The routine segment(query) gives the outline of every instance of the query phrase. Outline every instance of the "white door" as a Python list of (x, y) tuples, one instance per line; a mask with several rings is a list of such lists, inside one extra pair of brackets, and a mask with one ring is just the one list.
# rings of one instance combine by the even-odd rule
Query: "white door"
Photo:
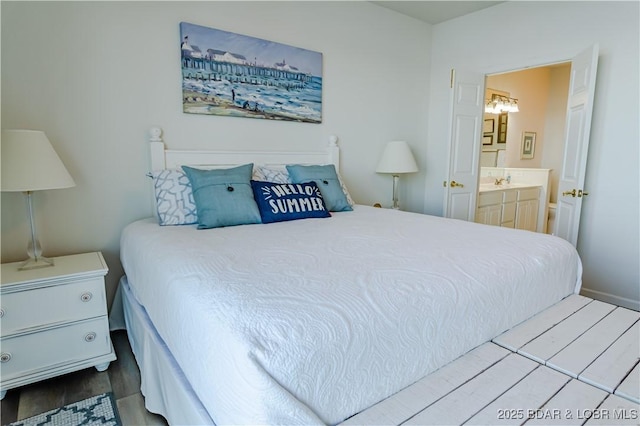
[(584, 186), (591, 123), (596, 78), (598, 53), (598, 46), (596, 45), (576, 55), (572, 60), (566, 120), (563, 164), (559, 179), (556, 218), (553, 233), (558, 236), (567, 240), (575, 246), (577, 242), (582, 202), (586, 193)]
[(475, 214), (478, 180), (479, 153), (480, 149), (484, 102), (484, 74), (474, 73), (458, 70), (452, 70), (451, 97), (451, 108), (450, 139), (447, 178), (444, 182), (444, 217), (473, 221)]

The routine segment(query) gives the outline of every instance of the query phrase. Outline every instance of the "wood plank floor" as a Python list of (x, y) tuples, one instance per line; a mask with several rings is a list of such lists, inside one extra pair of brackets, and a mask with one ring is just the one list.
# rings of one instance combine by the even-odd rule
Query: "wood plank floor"
[(111, 364), (106, 372), (98, 372), (94, 367), (18, 388), (9, 390), (1, 403), (0, 420), (2, 425), (33, 416), (67, 404), (106, 392), (113, 392), (121, 419), (124, 426), (135, 425), (151, 425), (164, 426), (168, 424), (163, 417), (148, 412), (144, 407), (144, 401), (140, 391), (140, 374), (128, 341), (126, 331), (116, 331), (111, 333), (113, 343), (118, 359)]

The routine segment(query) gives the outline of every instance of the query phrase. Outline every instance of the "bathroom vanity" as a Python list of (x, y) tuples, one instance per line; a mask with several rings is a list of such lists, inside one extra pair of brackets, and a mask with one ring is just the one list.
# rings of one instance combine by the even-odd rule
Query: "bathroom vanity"
[(481, 167), (478, 192), (476, 215), (476, 222), (546, 233), (548, 221), (551, 179), (550, 180), (551, 169), (531, 168), (513, 168)]
[(528, 230), (535, 232), (538, 228), (539, 209), (541, 200), (541, 186), (524, 184), (493, 184), (479, 184), (478, 204), (475, 222), (493, 225)]

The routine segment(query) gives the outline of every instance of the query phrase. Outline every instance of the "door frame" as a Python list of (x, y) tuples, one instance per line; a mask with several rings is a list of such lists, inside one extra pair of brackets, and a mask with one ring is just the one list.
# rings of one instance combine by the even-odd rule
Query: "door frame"
[[(451, 161), (453, 148), (453, 139), (454, 133), (452, 129), (453, 123), (455, 87), (452, 73), (452, 81), (451, 88), (452, 92), (450, 96), (449, 131), (448, 137), (449, 141), (446, 174), (444, 182), (445, 189), (444, 191), (443, 216), (452, 218), (450, 208), (452, 191), (448, 184), (452, 181)], [(565, 63), (571, 63), (573, 70), (573, 65), (576, 58), (586, 51), (595, 48), (597, 56), (598, 45), (594, 45), (582, 50), (571, 58), (563, 60), (559, 60), (538, 64), (540, 65), (526, 65), (513, 68), (509, 70), (482, 73), (484, 77), (482, 87), (486, 92), (486, 78), (491, 75), (503, 74), (521, 71), (529, 69), (545, 67)], [(477, 186), (480, 176), (480, 161), (482, 146), (480, 140), (474, 146), (476, 162), (477, 162), (477, 176), (475, 176), (476, 188), (476, 193), (473, 197), (473, 206), (469, 206), (474, 210), (469, 215), (470, 219), (465, 220), (473, 221), (477, 207)], [(579, 228), (579, 224), (574, 223), (576, 240)], [(586, 173), (586, 161), (582, 170), (583, 180)], [(554, 228), (554, 233), (556, 233), (559, 223), (556, 221)], [(575, 246), (577, 241), (569, 241)], [(591, 112), (593, 108), (593, 101), (590, 106)], [(565, 145), (567, 136), (565, 127)], [(570, 92), (566, 95), (569, 100)], [(558, 193), (558, 197), (562, 196)]]

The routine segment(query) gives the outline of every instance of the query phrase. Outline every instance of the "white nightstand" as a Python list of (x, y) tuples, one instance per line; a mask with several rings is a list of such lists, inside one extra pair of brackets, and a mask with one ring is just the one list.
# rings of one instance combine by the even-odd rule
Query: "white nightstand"
[(0, 399), (4, 398), (7, 390), (45, 379), (94, 366), (103, 372), (116, 357), (110, 338), (104, 280), (108, 268), (101, 253), (95, 252), (54, 258), (55, 266), (24, 271), (17, 270), (21, 262), (2, 264), (0, 280), (0, 338)]

